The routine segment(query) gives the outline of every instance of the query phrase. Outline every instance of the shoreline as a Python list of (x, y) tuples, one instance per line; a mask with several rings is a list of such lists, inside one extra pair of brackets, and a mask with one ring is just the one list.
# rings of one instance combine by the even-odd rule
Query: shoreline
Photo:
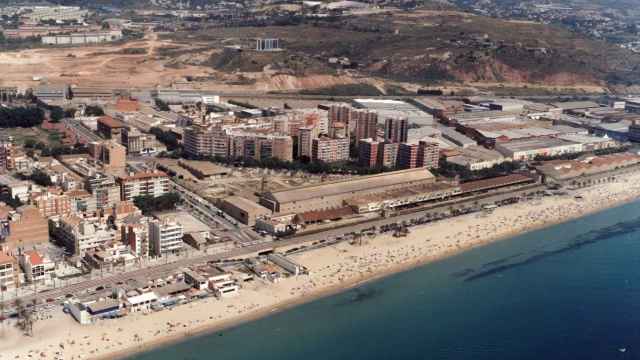
[[(300, 305), (350, 290), (359, 286), (439, 261), (478, 247), (571, 221), (632, 202), (640, 198), (640, 172), (615, 182), (578, 190), (576, 194), (585, 195), (585, 200), (576, 200), (573, 195), (545, 198), (505, 206), (484, 217), (470, 214), (414, 227), (408, 237), (396, 240), (389, 235), (379, 235), (362, 247), (341, 244), (296, 255), (301, 263), (310, 265), (314, 273), (310, 276), (283, 279), (280, 283), (267, 285), (255, 284), (256, 289), (243, 289), (237, 297), (221, 300), (203, 300), (148, 315), (138, 315), (116, 320), (105, 320), (89, 326), (56, 324), (46, 321), (54, 330), (42, 328), (59, 337), (47, 342), (25, 337), (15, 338), (17, 349), (0, 347), (0, 360), (35, 352), (32, 347), (38, 346), (35, 355), (43, 347), (55, 350), (58, 343), (64, 351), (64, 359), (121, 359), (181, 342), (195, 336), (200, 336), (239, 326)], [(91, 334), (84, 337), (86, 344), (70, 342), (63, 336), (69, 327)], [(141, 341), (131, 343), (131, 334), (144, 329), (151, 335)], [(207, 321), (197, 316), (200, 311), (189, 308), (199, 308), (211, 315)], [(107, 343), (99, 349), (92, 343), (100, 341)], [(124, 331), (128, 324), (141, 324)], [(111, 349), (116, 341), (119, 346)], [(68, 314), (65, 322), (69, 324)]]
[(124, 349), (115, 353), (107, 354), (91, 359), (97, 360), (118, 359), (125, 359), (142, 353), (177, 344), (190, 338), (200, 336), (213, 334), (217, 332), (236, 327), (254, 321), (318, 300), (346, 292), (368, 283), (377, 281), (398, 274), (409, 271), (458, 255), (467, 251), (528, 233), (567, 223), (596, 213), (623, 206), (637, 200), (640, 196), (636, 198), (627, 199), (579, 214), (554, 221), (546, 222), (522, 229), (513, 229), (511, 233), (490, 238), (475, 244), (446, 252), (434, 258), (430, 257), (418, 260), (413, 263), (405, 263), (392, 268), (373, 273), (371, 276), (360, 279), (354, 279), (346, 283), (331, 288), (321, 289), (302, 298), (287, 300), (239, 317), (235, 319), (230, 319), (219, 324), (204, 325), (191, 331), (187, 334), (180, 334), (151, 342), (135, 349)]

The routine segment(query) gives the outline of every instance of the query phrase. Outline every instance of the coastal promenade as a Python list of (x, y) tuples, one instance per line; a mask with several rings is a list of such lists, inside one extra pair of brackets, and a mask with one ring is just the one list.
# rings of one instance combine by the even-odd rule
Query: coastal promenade
[(11, 324), (4, 324), (5, 336), (0, 344), (0, 359), (26, 358), (30, 353), (33, 357), (54, 358), (61, 355), (66, 359), (106, 358), (111, 359), (132, 354), (169, 341), (177, 341), (201, 332), (233, 325), (269, 314), (292, 305), (346, 289), (372, 279), (443, 258), (493, 241), (579, 217), (637, 199), (640, 194), (640, 174), (630, 174), (609, 183), (604, 183), (556, 196), (533, 197), (529, 200), (497, 208), (489, 213), (477, 212), (414, 226), (406, 237), (394, 238), (388, 233), (364, 239), (362, 246), (344, 241), (291, 255), (292, 259), (308, 268), (311, 275), (286, 278), (276, 284), (259, 281), (243, 284), (239, 296), (218, 300), (210, 298), (175, 307), (170, 311), (155, 312), (150, 314), (133, 314), (121, 319), (100, 321), (90, 326), (82, 326), (56, 308), (45, 314), (46, 319), (35, 322), (34, 337), (25, 337)]
[[(31, 304), (35, 300), (38, 305), (44, 303), (49, 299), (65, 298), (68, 294), (73, 295), (94, 289), (100, 286), (115, 286), (130, 279), (143, 279), (152, 280), (169, 276), (179, 269), (202, 263), (244, 258), (256, 255), (261, 252), (277, 249), (286, 249), (310, 244), (324, 240), (330, 240), (338, 238), (348, 240), (346, 235), (384, 226), (417, 220), (429, 216), (441, 214), (453, 206), (457, 209), (466, 209), (494, 203), (507, 199), (523, 197), (535, 192), (544, 190), (544, 186), (538, 184), (526, 187), (517, 191), (509, 190), (466, 199), (447, 202), (443, 204), (435, 204), (426, 208), (408, 209), (402, 214), (386, 218), (377, 218), (359, 223), (342, 226), (272, 242), (268, 242), (236, 248), (225, 252), (208, 255), (185, 258), (162, 264), (94, 278), (31, 295), (20, 297), (21, 301), (26, 304)], [(15, 299), (5, 301), (5, 308), (13, 306)]]

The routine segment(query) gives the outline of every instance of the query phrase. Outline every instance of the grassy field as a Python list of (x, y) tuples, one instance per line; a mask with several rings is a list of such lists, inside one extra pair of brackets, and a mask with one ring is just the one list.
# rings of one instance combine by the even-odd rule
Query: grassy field
[(45, 130), (41, 128), (34, 127), (32, 128), (15, 128), (1, 129), (0, 132), (4, 135), (13, 137), (16, 144), (22, 145), (28, 139), (38, 142), (44, 142), (47, 146), (52, 147), (56, 147), (61, 145), (62, 135), (56, 132)]

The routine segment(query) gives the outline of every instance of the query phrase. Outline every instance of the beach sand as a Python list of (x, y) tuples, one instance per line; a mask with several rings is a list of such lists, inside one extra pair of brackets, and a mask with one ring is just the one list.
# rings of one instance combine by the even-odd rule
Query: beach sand
[[(121, 319), (98, 321), (95, 325), (82, 326), (58, 309), (34, 324), (34, 337), (23, 336), (13, 324), (0, 324), (0, 359), (83, 359), (112, 358), (131, 354), (199, 333), (223, 328), (254, 319), (291, 306), (352, 287), (367, 281), (446, 257), (486, 243), (568, 220), (634, 200), (640, 195), (640, 173), (619, 177), (617, 181), (579, 190), (572, 195), (548, 197), (501, 207), (486, 216), (471, 214), (414, 227), (406, 238), (396, 238), (385, 234), (366, 240), (362, 247), (344, 243), (294, 255), (294, 259), (308, 268), (312, 275), (286, 278), (274, 284), (258, 280), (244, 285), (238, 296), (219, 300), (210, 298), (151, 314), (133, 314)], [(573, 197), (578, 194), (584, 198), (580, 200)]]

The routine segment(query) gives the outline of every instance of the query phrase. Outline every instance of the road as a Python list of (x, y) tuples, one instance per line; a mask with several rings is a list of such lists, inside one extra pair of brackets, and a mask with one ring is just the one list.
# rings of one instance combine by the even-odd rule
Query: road
[(490, 204), (510, 198), (521, 197), (544, 189), (543, 185), (535, 185), (519, 191), (497, 192), (466, 200), (452, 202), (445, 205), (434, 206), (424, 209), (406, 210), (409, 212), (400, 215), (387, 218), (376, 218), (360, 223), (347, 225), (325, 230), (319, 232), (296, 236), (281, 240), (240, 247), (226, 252), (181, 259), (168, 263), (88, 280), (33, 295), (21, 297), (23, 303), (30, 303), (35, 299), (39, 302), (52, 298), (64, 297), (68, 294), (75, 294), (101, 286), (114, 286), (129, 279), (152, 279), (165, 278), (182, 268), (207, 262), (247, 257), (259, 252), (271, 250), (275, 248), (293, 247), (322, 240), (333, 239), (372, 228), (419, 219), (426, 216), (445, 212), (452, 206), (458, 209), (476, 207), (486, 204)]
[(206, 199), (189, 190), (172, 180), (171, 180), (173, 189), (179, 193), (185, 204), (193, 210), (192, 214), (213, 228), (217, 228), (216, 224), (226, 229), (236, 241), (244, 246), (254, 244), (265, 240), (250, 229), (234, 220), (226, 217), (227, 215)]
[(80, 137), (84, 137), (88, 142), (95, 141), (99, 141), (103, 140), (90, 129), (86, 127), (81, 123), (77, 120), (68, 118), (62, 120), (65, 126), (75, 129), (74, 130), (78, 135)]

